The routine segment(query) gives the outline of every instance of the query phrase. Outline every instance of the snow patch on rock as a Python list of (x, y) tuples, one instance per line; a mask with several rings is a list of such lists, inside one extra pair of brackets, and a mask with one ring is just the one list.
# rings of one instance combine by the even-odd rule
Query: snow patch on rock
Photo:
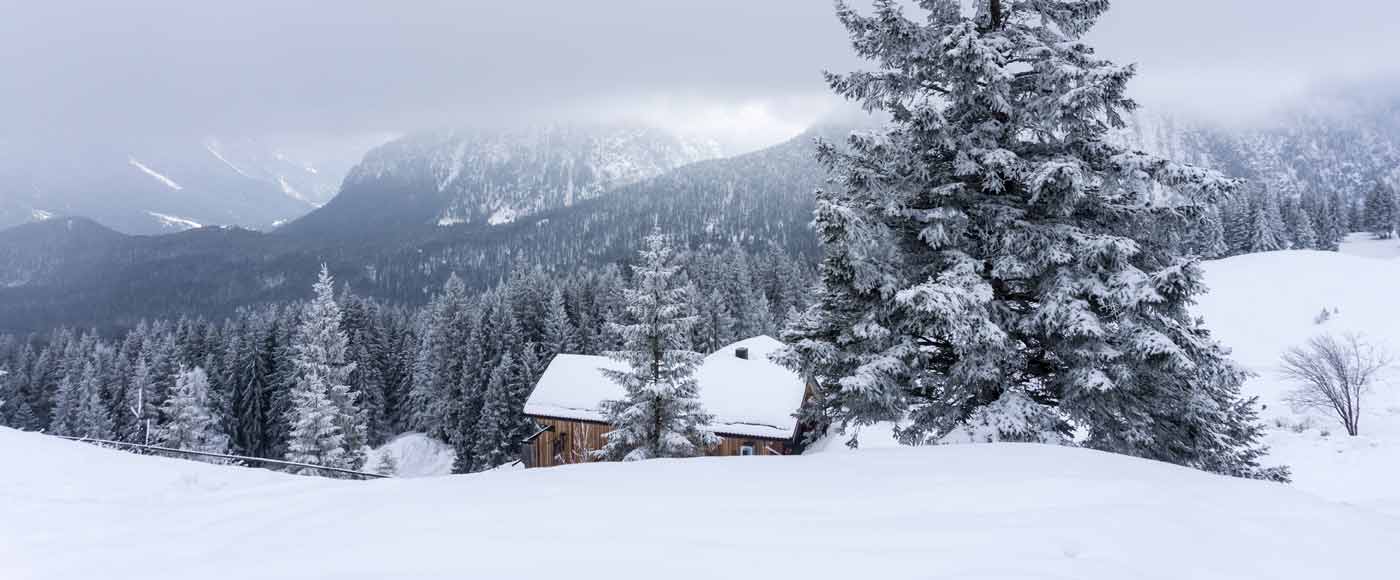
[(162, 228), (178, 231), (181, 231), (203, 227), (201, 223), (190, 219), (149, 210), (145, 210), (145, 213), (157, 219)]
[(138, 161), (133, 157), (129, 157), (128, 164), (134, 167), (159, 181), (166, 186), (173, 190), (178, 191), (183, 189), (183, 187), (170, 178), (154, 170)]

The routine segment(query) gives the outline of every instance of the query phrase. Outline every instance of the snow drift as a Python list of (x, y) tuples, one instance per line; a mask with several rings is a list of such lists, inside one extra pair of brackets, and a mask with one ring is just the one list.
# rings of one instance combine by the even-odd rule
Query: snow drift
[(398, 477), (430, 477), (450, 474), (455, 458), (455, 452), (449, 444), (432, 438), (422, 433), (404, 433), (367, 453), (364, 465), (366, 471), (376, 471), (386, 456), (394, 467), (394, 475)]
[(600, 464), (434, 478), (360, 482), (318, 479), (129, 454), (0, 428), (0, 453), (12, 468), (0, 482), (0, 577), (14, 579), (233, 578), (650, 578), (1074, 578), (1080, 580), (1138, 578), (1369, 578), (1389, 564), (1389, 550), (1400, 541), (1400, 522), (1270, 483), (1226, 478), (1159, 463), (1077, 449), (1030, 445), (959, 445), (789, 457), (743, 457)]
[[(1244, 386), (1245, 394), (1258, 396), (1269, 433), (1264, 442), (1272, 448), (1266, 462), (1291, 465), (1296, 488), (1400, 516), (1400, 419), (1400, 369), (1394, 369), (1375, 386), (1362, 410), (1360, 437), (1348, 437), (1331, 414), (1294, 408), (1285, 399), (1296, 386), (1281, 378), (1277, 367), (1283, 352), (1320, 334), (1360, 333), (1369, 341), (1400, 355), (1400, 305), (1396, 294), (1400, 278), (1400, 241), (1371, 239), (1368, 234), (1352, 234), (1340, 252), (1284, 251), (1244, 255), (1204, 263), (1208, 293), (1201, 297), (1198, 310), (1216, 337), (1233, 350), (1231, 356), (1257, 374)], [(1325, 308), (1330, 314), (1322, 321), (1320, 315)]]

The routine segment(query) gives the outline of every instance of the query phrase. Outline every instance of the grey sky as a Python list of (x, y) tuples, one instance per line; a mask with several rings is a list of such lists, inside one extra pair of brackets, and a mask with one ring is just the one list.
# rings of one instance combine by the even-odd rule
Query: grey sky
[[(736, 133), (753, 140), (800, 128), (832, 106), (818, 73), (823, 67), (844, 70), (856, 66), (827, 0), (585, 0), (337, 2), (148, 0), (4, 1), (0, 28), (0, 133), (166, 135), (288, 132), (361, 133), (568, 114), (592, 117), (636, 116), (685, 129)], [(1200, 112), (1231, 116), (1269, 106), (1323, 79), (1353, 79), (1395, 74), (1400, 37), (1386, 30), (1400, 19), (1400, 6), (1381, 0), (1120, 0), (1093, 37), (1109, 57), (1142, 65), (1135, 92), (1146, 101), (1165, 101)]]

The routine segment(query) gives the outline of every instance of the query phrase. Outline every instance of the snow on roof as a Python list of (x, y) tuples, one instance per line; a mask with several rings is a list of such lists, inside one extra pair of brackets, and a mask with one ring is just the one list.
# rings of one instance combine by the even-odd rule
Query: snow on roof
[[(720, 434), (786, 439), (794, 436), (797, 422), (794, 416), (802, 400), (806, 385), (797, 374), (769, 359), (770, 355), (784, 347), (782, 343), (768, 336), (758, 336), (731, 344), (706, 357), (697, 371), (696, 378), (705, 409), (715, 417), (711, 430)], [(601, 422), (605, 420), (600, 408), (601, 401), (621, 399), (624, 395), (622, 387), (606, 377), (601, 369), (626, 370), (626, 363), (601, 356), (562, 354), (556, 356), (542, 375), (523, 410), (529, 415)], [(738, 348), (748, 348), (748, 359), (741, 359), (735, 354)]]

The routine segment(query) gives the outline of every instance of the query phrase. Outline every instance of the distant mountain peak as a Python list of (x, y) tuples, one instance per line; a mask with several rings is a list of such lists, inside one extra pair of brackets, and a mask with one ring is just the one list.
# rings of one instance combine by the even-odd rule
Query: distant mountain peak
[(375, 148), (347, 175), (341, 193), (323, 208), (288, 227), (292, 230), (331, 230), (345, 232), (420, 226), (502, 225), (544, 211), (569, 206), (661, 174), (690, 163), (719, 157), (722, 153), (716, 143), (688, 140), (659, 129), (637, 125), (545, 125), (513, 129), (453, 129), (412, 134)]

